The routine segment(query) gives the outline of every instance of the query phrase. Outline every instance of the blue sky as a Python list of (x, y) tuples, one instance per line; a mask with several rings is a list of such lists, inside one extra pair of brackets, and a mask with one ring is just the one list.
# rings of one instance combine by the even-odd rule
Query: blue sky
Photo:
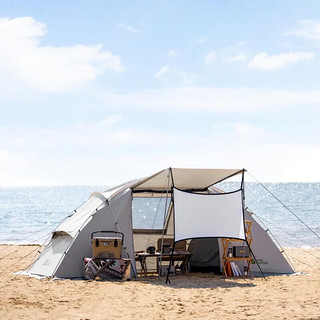
[(320, 2), (314, 1), (118, 1), (0, 1), (0, 185), (87, 184), (109, 185), (144, 176), (168, 167), (227, 168), (245, 168), (262, 181), (320, 181), (320, 124), (320, 96), (319, 85), (320, 47)]

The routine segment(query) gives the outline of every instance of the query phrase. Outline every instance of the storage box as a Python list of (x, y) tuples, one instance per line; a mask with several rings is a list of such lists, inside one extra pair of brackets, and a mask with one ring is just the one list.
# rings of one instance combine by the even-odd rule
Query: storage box
[(117, 259), (121, 258), (122, 246), (122, 238), (118, 237), (94, 237), (92, 240), (93, 254), (93, 258), (117, 258)]
[(236, 257), (242, 258), (243, 257), (249, 257), (249, 250), (248, 246), (234, 246), (233, 249), (233, 256)]

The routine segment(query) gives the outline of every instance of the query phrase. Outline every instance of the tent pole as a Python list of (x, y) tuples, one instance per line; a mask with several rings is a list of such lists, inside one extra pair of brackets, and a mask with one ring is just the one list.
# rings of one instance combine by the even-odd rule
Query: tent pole
[[(245, 169), (243, 169), (242, 172), (241, 188), (242, 192), (242, 205), (243, 215), (244, 229), (245, 227), (245, 199), (244, 182), (244, 177)], [(265, 279), (264, 273), (263, 272), (249, 244), (246, 235), (245, 237), (245, 241), (254, 260), (256, 262), (259, 269), (264, 279)]]
[(174, 232), (174, 242), (170, 259), (169, 266), (167, 271), (166, 284), (169, 283), (169, 284), (171, 283), (169, 279), (169, 275), (171, 266), (173, 261), (173, 255), (175, 248), (175, 243), (176, 245), (175, 238), (175, 218), (174, 201), (174, 197), (173, 193), (174, 183), (172, 171), (172, 170), (171, 166), (169, 169), (171, 178), (172, 185), (172, 189), (171, 200), (173, 202), (172, 211), (173, 216)]
[(169, 265), (167, 272), (166, 281), (166, 285), (167, 283), (171, 284), (171, 282), (169, 278), (170, 271), (172, 264), (173, 260), (173, 256), (175, 248), (175, 246), (176, 242), (174, 242), (171, 254)]
[[(257, 260), (247, 240), (247, 239), (245, 240), (250, 252), (254, 259), (254, 260), (256, 263), (264, 279), (265, 279), (265, 276), (260, 266), (260, 265)], [(251, 274), (251, 271), (250, 272)]]
[[(167, 178), (168, 182), (167, 187), (166, 201), (165, 206), (164, 218), (163, 225), (162, 236), (161, 247), (161, 251), (159, 267), (161, 267), (162, 263), (162, 257), (163, 251), (162, 253), (163, 247), (164, 236), (166, 220), (167, 207), (168, 199), (169, 187), (170, 179), (170, 174), (168, 174)], [(160, 277), (160, 270), (158, 270), (158, 277)], [(169, 212), (168, 215), (170, 214)]]
[(241, 187), (240, 189), (244, 190), (244, 177), (245, 169), (243, 169), (242, 172)]

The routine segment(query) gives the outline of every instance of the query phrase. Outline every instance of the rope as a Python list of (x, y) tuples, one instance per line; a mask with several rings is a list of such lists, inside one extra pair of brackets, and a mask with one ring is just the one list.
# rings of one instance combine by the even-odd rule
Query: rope
[(263, 220), (270, 224), (271, 225), (272, 225), (276, 228), (284, 232), (290, 236), (307, 245), (311, 247), (317, 251), (320, 251), (320, 249), (318, 247), (311, 245), (305, 241), (290, 233), (285, 230), (280, 228), (280, 227), (264, 218), (260, 217), (259, 216), (255, 214), (260, 221), (266, 226), (262, 221)]
[[(23, 260), (28, 256), (35, 252), (37, 250), (38, 250), (34, 257), (39, 253), (40, 255), (36, 261), (34, 259), (36, 258), (33, 258), (30, 264), (23, 270), (22, 270), (15, 275), (11, 280), (12, 281), (22, 274), (22, 272), (27, 271), (25, 270), (30, 270), (30, 268), (40, 257), (43, 252), (40, 252), (41, 248), (43, 248), (45, 243), (46, 243), (47, 239), (46, 239), (40, 247), (39, 249), (38, 247), (34, 250), (33, 250), (29, 253), (13, 264), (9, 265), (12, 266)], [(49, 249), (53, 244), (53, 242), (52, 242), (44, 249)], [(1, 272), (0, 275), (1, 275), (7, 270), (5, 270)], [(63, 240), (61, 239), (60, 239), (59, 243)]]
[[(8, 254), (0, 258), (0, 261), (9, 256), (17, 252), (18, 250), (17, 248), (15, 251), (11, 252)], [(50, 233), (48, 234), (47, 234), (41, 237), (36, 240), (37, 241), (44, 238), (44, 237), (48, 237), (51, 233)], [(31, 244), (35, 244), (33, 243), (35, 242), (31, 243)], [(9, 248), (4, 248), (7, 249)]]
[(298, 259), (294, 257), (290, 257), (293, 259), (300, 262), (301, 263), (311, 268), (313, 268), (313, 267)]
[[(151, 229), (153, 229), (156, 221), (156, 217), (157, 218), (160, 206), (161, 203), (163, 198), (161, 197), (160, 197), (156, 212), (155, 216), (154, 217)], [(150, 243), (151, 233), (151, 232), (150, 230), (149, 236), (146, 243), (146, 247), (148, 247)]]
[[(9, 266), (13, 266), (15, 265), (19, 262), (20, 262), (26, 258), (28, 256), (40, 248), (36, 247), (35, 249), (30, 252), (14, 263)], [(4, 271), (0, 272), (0, 276), (1, 275), (8, 270), (2, 270)]]
[[(41, 244), (43, 245), (37, 245), (35, 250), (32, 251), (25, 256), (24, 256), (16, 261), (16, 262), (10, 265), (11, 266), (15, 265), (23, 260), (28, 256), (37, 250), (39, 254), (42, 247), (43, 249), (44, 245), (48, 239), (47, 237), (46, 240)], [(29, 269), (30, 266), (36, 262), (39, 258), (36, 260), (33, 259), (31, 263), (25, 268), (25, 270)], [(47, 247), (46, 245), (45, 250), (48, 250), (53, 244), (53, 242), (51, 242)], [(7, 270), (3, 270), (0, 272), (0, 276), (1, 275)], [(63, 240), (61, 238), (58, 243), (59, 243)], [(24, 270), (19, 273), (21, 274)], [(19, 250), (17, 249), (15, 252), (16, 252)], [(44, 251), (40, 253), (42, 254)]]
[[(32, 236), (43, 231), (44, 230), (49, 229), (47, 228), (52, 227), (52, 225), (50, 225), (43, 228), (34, 232), (30, 232), (26, 234), (30, 234), (32, 235), (22, 240), (19, 240), (15, 242), (9, 244), (12, 245), (18, 245), (23, 242), (31, 238), (32, 238)], [(65, 218), (65, 217), (58, 221), (53, 223), (53, 224), (57, 224), (57, 225), (62, 222)], [(34, 243), (38, 240), (42, 239), (44, 237), (40, 237), (40, 238), (34, 240), (33, 243)], [(0, 250), (0, 253), (8, 249), (9, 248), (2, 248), (4, 249)], [(49, 234), (51, 234), (51, 232), (45, 235), (46, 237)]]
[[(301, 251), (309, 255), (314, 257), (315, 258), (320, 260), (320, 257), (317, 256), (313, 254), (308, 251), (301, 249), (303, 248), (295, 247), (296, 249)], [(290, 261), (286, 252), (285, 251), (285, 250), (280, 244), (274, 235), (268, 229), (268, 231), (277, 242), (278, 243), (280, 247), (282, 252), (285, 254), (289, 261)], [(294, 247), (294, 244), (287, 240), (277, 237), (282, 240), (281, 241), (285, 242), (290, 245)], [(303, 262), (295, 258), (295, 260), (299, 261), (299, 262), (303, 263)], [(310, 267), (312, 266), (310, 266), (304, 263), (306, 265)], [(260, 218), (259, 220), (261, 221)]]
[[(133, 267), (133, 262), (134, 264), (135, 263), (134, 256), (133, 257), (130, 257), (129, 253), (127, 249), (126, 240), (126, 238), (124, 238), (124, 247), (123, 249), (125, 250), (127, 257), (133, 261), (131, 264), (131, 269), (133, 272), (135, 278), (137, 278), (136, 268)], [(119, 230), (117, 231), (122, 232), (120, 228), (117, 220), (116, 220), (111, 207), (111, 203), (107, 201), (107, 204), (110, 210), (110, 212), (115, 224), (115, 227)], [(133, 254), (134, 255), (134, 251)]]
[[(68, 217), (70, 217), (76, 213), (78, 209), (82, 206), (84, 205), (82, 204), (80, 205), (70, 213), (66, 216), (50, 225), (43, 228), (34, 232), (30, 232), (26, 234), (28, 235), (28, 234), (32, 235), (23, 240), (19, 240), (10, 244), (15, 245), (19, 245), (21, 242), (29, 239), (33, 237), (31, 236), (38, 233), (46, 229), (53, 226), (54, 225), (58, 225)], [(0, 250), (0, 253), (8, 249), (9, 248), (2, 248), (4, 249)], [(41, 237), (33, 241), (34, 242), (43, 238), (44, 237)]]
[(306, 227), (317, 237), (320, 239), (320, 236), (312, 229), (297, 215), (287, 206), (276, 196), (268, 189), (259, 181), (251, 174), (248, 172), (249, 175), (259, 184), (272, 196), (286, 209), (293, 215)]
[(39, 248), (41, 248), (45, 247), (37, 259), (31, 263), (28, 267), (28, 268), (37, 262), (41, 257), (41, 255), (46, 253), (54, 244), (58, 246), (64, 239), (62, 236), (60, 239), (56, 238), (57, 239), (52, 239), (48, 245), (46, 247), (45, 245), (46, 241), (50, 239), (52, 237), (48, 237), (43, 243), (41, 247)]
[(281, 252), (283, 252), (290, 265), (293, 269), (295, 269), (290, 259), (286, 253), (284, 249), (278, 240), (274, 235), (268, 228), (260, 218), (255, 213), (255, 215), (261, 223), (267, 230), (265, 231), (268, 231), (272, 237), (275, 242), (276, 242), (278, 246), (281, 250)]
[[(13, 266), (20, 262), (33, 253), (39, 249), (37, 245), (36, 249), (33, 250), (9, 266)], [(40, 247), (40, 249), (41, 249), (49, 238), (48, 235), (51, 235), (51, 232), (35, 240), (34, 241), (34, 242), (46, 237), (46, 239)], [(80, 229), (81, 229), (86, 222), (93, 216), (104, 203), (102, 203), (96, 208), (95, 212), (88, 217), (82, 225)], [(51, 226), (48, 226), (35, 232), (31, 233), (31, 236), (27, 238), (27, 239), (31, 238), (34, 234), (38, 233), (50, 227)], [(1, 258), (0, 261), (4, 258), (9, 256), (18, 251), (18, 249), (16, 249), (16, 250)], [(26, 270), (39, 259), (39, 257), (36, 261), (32, 261), (27, 267), (25, 270)], [(46, 251), (47, 250), (52, 246), (54, 241), (53, 241), (46, 247)], [(75, 237), (66, 250), (67, 252), (69, 248), (70, 248), (74, 241), (76, 237)], [(23, 272), (23, 270), (20, 272), (13, 278), (11, 280), (15, 279), (18, 276)], [(65, 217), (55, 223), (60, 223), (66, 219), (66, 217)], [(3, 270), (0, 274), (1, 276), (7, 270)], [(61, 258), (56, 266), (60, 265), (61, 259), (63, 258)], [(8, 249), (7, 247), (0, 251), (1, 252)], [(58, 243), (62, 241), (64, 239), (60, 239), (59, 241), (58, 239)], [(74, 210), (72, 216), (75, 212), (76, 214), (77, 210)], [(81, 207), (83, 205), (80, 205), (77, 209)], [(20, 239), (17, 243), (21, 242), (21, 240)], [(55, 272), (57, 268), (57, 266), (54, 271)], [(69, 213), (68, 217), (71, 216)]]

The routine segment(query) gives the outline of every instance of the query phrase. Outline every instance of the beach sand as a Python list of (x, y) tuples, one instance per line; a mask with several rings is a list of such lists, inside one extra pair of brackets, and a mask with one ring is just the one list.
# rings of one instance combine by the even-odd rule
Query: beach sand
[(137, 280), (120, 282), (111, 282), (76, 280), (53, 280), (47, 279), (39, 280), (21, 275), (17, 276), (12, 273), (22, 270), (31, 263), (38, 248), (34, 246), (9, 246), (1, 245), (0, 250), (2, 259), (1, 263), (0, 298), (0, 319), (162, 319), (320, 319), (320, 260), (313, 255), (320, 256), (320, 251), (313, 249), (304, 249), (307, 253), (297, 249), (287, 249), (289, 257), (294, 257), (293, 262), (297, 271), (304, 271), (308, 275), (276, 276), (266, 278), (228, 279), (210, 274), (193, 274), (172, 276), (170, 285), (165, 285), (165, 279), (156, 276), (142, 277)]

